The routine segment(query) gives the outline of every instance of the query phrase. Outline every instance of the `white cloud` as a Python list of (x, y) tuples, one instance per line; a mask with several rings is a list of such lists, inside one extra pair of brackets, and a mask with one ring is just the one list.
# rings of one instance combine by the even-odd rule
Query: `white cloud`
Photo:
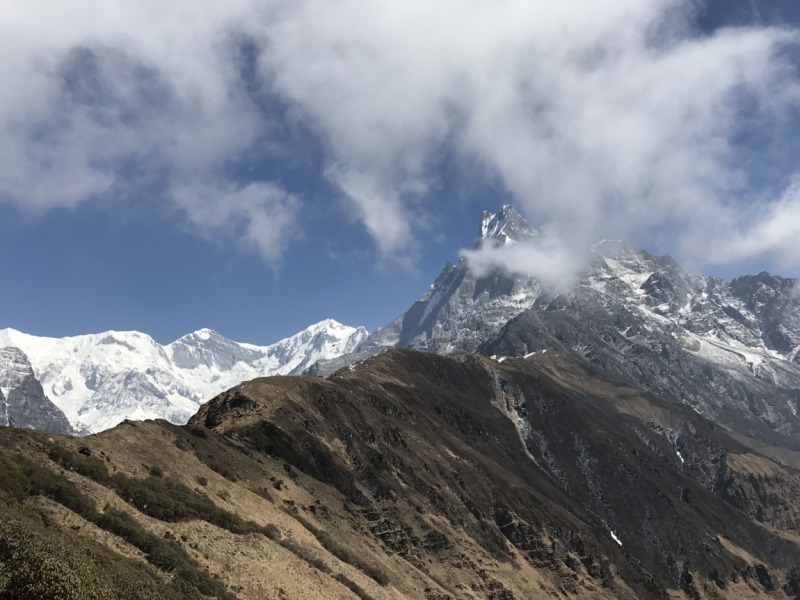
[(138, 170), (145, 181), (163, 178), (162, 198), (175, 201), (202, 235), (225, 230), (236, 231), (270, 263), (277, 263), (293, 228), (289, 222), (297, 211), (298, 200), (263, 182), (236, 183), (226, 175), (226, 168), (251, 150), (270, 125), (237, 81), (236, 37), (244, 30), (243, 24), (256, 10), (252, 2), (184, 2), (127, 1), (110, 3), (82, 0), (67, 4), (54, 1), (6, 3), (0, 9), (0, 189), (0, 199), (37, 211), (59, 206), (72, 207), (95, 196), (127, 201), (151, 190), (131, 190), (127, 174)]
[(777, 263), (789, 267), (796, 265), (800, 242), (800, 180), (795, 180), (786, 190), (778, 201), (759, 207), (752, 226), (735, 234), (729, 242), (720, 246), (710, 244), (707, 249), (711, 260), (717, 262), (735, 262), (759, 255), (772, 254)]
[[(73, 206), (91, 197), (115, 192), (130, 165), (165, 174), (167, 194), (200, 229), (235, 228), (270, 262), (278, 261), (287, 238), (299, 202), (270, 184), (230, 179), (228, 169), (268, 140), (272, 118), (253, 102), (240, 81), (234, 41), (244, 35), (255, 41), (265, 91), (279, 97), (318, 137), (326, 156), (325, 175), (342, 193), (385, 257), (408, 263), (424, 220), (418, 216), (437, 185), (442, 156), (480, 166), (514, 196), (516, 204), (543, 234), (545, 247), (560, 257), (599, 238), (634, 236), (695, 261), (723, 263), (768, 256), (788, 266), (800, 265), (800, 245), (795, 243), (798, 201), (795, 186), (773, 199), (750, 187), (754, 175), (734, 143), (744, 124), (778, 140), (786, 134), (786, 119), (800, 102), (799, 80), (781, 49), (798, 41), (794, 30), (769, 28), (727, 29), (707, 37), (692, 31), (686, 21), (696, 6), (694, 0), (565, 0), (558, 2), (519, 0), (292, 0), (211, 2), (118, 0), (5, 2), (0, 15), (0, 199), (40, 210), (53, 206)], [(522, 261), (544, 271), (549, 260), (537, 252)]]
[(237, 233), (244, 243), (258, 252), (266, 262), (274, 266), (279, 263), (288, 244), (298, 234), (296, 220), (300, 207), (298, 199), (271, 183), (255, 182), (242, 187), (229, 183), (222, 185), (212, 183), (204, 185), (175, 185), (171, 191), (175, 202), (186, 211), (192, 221), (203, 232), (214, 233), (218, 232)]
[[(682, 21), (696, 4), (674, 0), (638, 0), (539, 2), (509, 0), (502, 2), (366, 2), (352, 0), (339, 2), (295, 2), (283, 9), (268, 31), (272, 51), (262, 57), (264, 68), (274, 76), (276, 88), (308, 114), (326, 141), (339, 183), (356, 176), (361, 187), (378, 193), (359, 193), (342, 186), (361, 215), (381, 215), (380, 228), (368, 225), (383, 250), (402, 249), (413, 232), (406, 213), (416, 194), (403, 194), (410, 185), (424, 195), (436, 177), (437, 157), (447, 151), (481, 164), (500, 179), (535, 226), (546, 228), (558, 243), (582, 244), (604, 237), (675, 235), (662, 248), (705, 259), (710, 235), (721, 248), (760, 224), (743, 218), (750, 203), (747, 166), (738, 160), (733, 140), (740, 132), (743, 98), (758, 106), (757, 118), (779, 135), (786, 108), (798, 105), (798, 80), (779, 50), (795, 40), (795, 31), (761, 28), (723, 30), (712, 36), (697, 35)], [(800, 263), (799, 247), (776, 247), (789, 263)], [(727, 261), (723, 252), (713, 259)]]
[(588, 254), (586, 250), (566, 243), (558, 237), (547, 236), (526, 241), (510, 246), (498, 246), (486, 245), (479, 249), (463, 250), (460, 255), (467, 260), (470, 267), (480, 278), (498, 267), (515, 276), (525, 276), (534, 275), (540, 279), (543, 285), (551, 291), (558, 292), (570, 289), (577, 283), (577, 277), (581, 269), (585, 264)]

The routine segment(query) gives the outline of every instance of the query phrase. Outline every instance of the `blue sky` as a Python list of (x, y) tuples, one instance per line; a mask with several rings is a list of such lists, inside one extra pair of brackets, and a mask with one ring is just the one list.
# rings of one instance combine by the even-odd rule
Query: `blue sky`
[[(58, 337), (110, 329), (146, 331), (162, 344), (202, 327), (210, 327), (237, 341), (269, 344), (326, 318), (373, 329), (384, 325), (406, 310), (427, 288), (448, 260), (457, 261), (459, 250), (474, 243), (482, 203), (476, 200), (442, 214), (430, 240), (424, 240), (414, 269), (379, 264), (373, 242), (359, 224), (350, 222), (340, 211), (309, 211), (303, 222), (303, 237), (292, 244), (281, 265), (274, 269), (253, 252), (242, 249), (230, 235), (209, 241), (186, 230), (179, 218), (169, 218), (152, 211), (123, 214), (107, 207), (83, 207), (73, 210), (60, 209), (33, 218), (10, 206), (0, 206), (0, 279), (6, 292), (0, 296), (1, 327), (12, 327), (28, 333)], [(503, 203), (496, 197), (487, 201), (488, 209)]]
[(603, 237), (625, 237), (650, 251), (670, 253), (699, 270), (726, 278), (765, 269), (791, 276), (800, 274), (799, 108), (796, 26), (800, 25), (800, 5), (793, 0), (715, 1), (699, 11), (694, 3), (677, 0), (597, 0), (596, 5), (517, 2), (476, 3), (466, 11), (456, 2), (394, 4), (389, 2), (253, 3), (241, 0), (224, 7), (173, 1), (106, 4), (83, 0), (66, 9), (58, 3), (13, 4), (1, 20), (0, 123), (0, 324), (36, 335), (63, 336), (113, 329), (139, 329), (163, 343), (205, 326), (233, 339), (266, 345), (327, 317), (373, 330), (405, 311), (461, 249), (472, 247), (480, 213), (513, 201), (550, 243), (556, 256), (568, 255)]

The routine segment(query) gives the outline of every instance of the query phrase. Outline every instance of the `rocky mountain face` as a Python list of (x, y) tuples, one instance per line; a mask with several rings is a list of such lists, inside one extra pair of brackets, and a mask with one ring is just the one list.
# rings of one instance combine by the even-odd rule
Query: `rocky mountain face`
[(800, 300), (791, 292), (795, 282), (766, 274), (743, 277), (728, 284), (720, 279), (687, 273), (668, 257), (655, 257), (618, 242), (605, 242), (594, 247), (595, 261), (574, 291), (543, 301), (536, 311), (527, 311), (510, 320), (497, 337), (484, 343), (479, 350), (490, 355), (522, 356), (538, 350), (551, 349), (576, 355), (635, 386), (687, 404), (700, 413), (737, 432), (765, 443), (800, 449), (800, 369), (796, 359), (800, 329)]
[[(800, 449), (800, 288), (796, 281), (766, 274), (738, 278), (732, 282), (687, 272), (668, 256), (653, 256), (620, 241), (605, 241), (593, 246), (577, 287), (564, 294), (544, 289), (537, 277), (513, 277), (500, 270), (478, 278), (463, 258), (457, 265), (448, 264), (425, 295), (393, 323), (369, 336), (354, 353), (315, 365), (308, 374), (327, 374), (391, 347), (404, 347), (450, 355), (479, 351), (491, 355), (523, 356), (536, 350), (551, 349), (581, 357), (630, 384), (686, 403), (697, 411), (763, 443)], [(483, 213), (476, 246), (501, 248), (537, 238), (537, 233), (508, 205), (497, 214)]]
[[(353, 353), (328, 361), (320, 361), (307, 370), (307, 374), (327, 375), (344, 366), (366, 358), (388, 348), (403, 347), (449, 355), (474, 352), (481, 343), (496, 336), (509, 319), (534, 306), (542, 291), (540, 282), (534, 277), (511, 277), (499, 270), (486, 276), (477, 276), (463, 257), (456, 265), (448, 263), (426, 293), (404, 314), (387, 326), (372, 333)], [(516, 211), (512, 206), (506, 205), (496, 214), (483, 212), (475, 247), (506, 247), (535, 238), (539, 235)]]
[[(434, 572), (436, 563), (460, 566), (435, 572), (454, 597), (535, 597), (533, 590), (512, 577), (497, 578), (489, 589), (478, 565), (490, 557), (474, 553), (479, 547), (500, 562), (510, 560), (549, 572), (542, 596), (607, 594), (617, 598), (667, 598), (674, 591), (692, 597), (709, 594), (734, 597), (741, 582), (756, 596), (780, 588), (787, 579), (763, 562), (764, 585), (739, 562), (739, 549), (779, 562), (788, 573), (800, 556), (789, 535), (777, 542), (771, 526), (796, 528), (799, 505), (778, 480), (800, 484), (795, 472), (754, 453), (687, 406), (658, 398), (609, 379), (583, 361), (550, 352), (496, 362), (473, 354), (452, 359), (394, 349), (335, 373), (328, 380), (262, 379), (230, 391), (201, 408), (190, 424), (208, 428), (289, 463), (292, 468), (335, 487), (368, 519), (367, 527), (388, 552), (397, 553), (416, 567)], [(781, 508), (767, 509), (758, 493), (774, 499)], [(769, 469), (777, 470), (754, 484), (751, 476)]]
[(16, 348), (0, 348), (0, 426), (36, 429), (43, 431), (60, 434), (80, 433), (74, 431), (63, 412), (45, 395), (41, 385), (36, 378), (26, 355)]
[(276, 344), (262, 347), (234, 342), (208, 329), (197, 331), (163, 347), (147, 335), (137, 332), (110, 332), (59, 339), (30, 336), (10, 329), (0, 331), (0, 348), (15, 349), (27, 356), (37, 383), (77, 430), (96, 432), (113, 426), (127, 419), (163, 418), (175, 423), (185, 423), (201, 404), (218, 393), (244, 380), (260, 376), (298, 372), (317, 360), (333, 358), (351, 351), (368, 336), (365, 329), (348, 327), (328, 319)]
[(742, 302), (750, 313), (758, 319), (761, 336), (767, 348), (774, 350), (795, 363), (800, 362), (800, 311), (797, 306), (800, 301), (800, 287), (794, 279), (786, 279), (764, 272), (755, 276), (746, 276), (733, 280), (731, 284), (731, 293)]
[[(800, 472), (746, 445), (688, 405), (630, 387), (578, 357), (546, 350), (522, 358), (467, 355), (451, 358), (395, 348), (328, 377), (268, 377), (237, 385), (204, 405), (185, 427), (160, 422), (127, 423), (81, 440), (9, 428), (0, 429), (0, 535), (0, 588), (24, 591), (34, 585), (85, 582), (115, 598), (134, 598), (161, 576), (162, 588), (147, 588), (151, 598), (196, 598), (198, 592), (217, 598), (487, 600), (554, 598), (636, 599), (783, 598), (800, 596)], [(36, 576), (35, 552), (14, 542), (40, 530), (48, 522), (47, 578)], [(800, 464), (800, 453), (785, 449), (782, 462)], [(12, 549), (29, 557), (24, 566), (13, 561)], [(124, 587), (133, 572), (139, 586)]]

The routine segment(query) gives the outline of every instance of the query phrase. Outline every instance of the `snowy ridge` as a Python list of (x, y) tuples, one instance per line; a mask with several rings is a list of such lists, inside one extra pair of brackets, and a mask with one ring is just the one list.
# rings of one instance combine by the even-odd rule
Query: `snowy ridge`
[(124, 420), (163, 418), (175, 423), (183, 423), (194, 414), (200, 405), (217, 394), (243, 381), (257, 377), (298, 373), (317, 360), (334, 358), (351, 351), (367, 337), (366, 329), (345, 326), (332, 320), (325, 320), (274, 344), (262, 347), (234, 342), (209, 329), (202, 329), (163, 346), (144, 333), (108, 331), (103, 333), (63, 338), (36, 337), (11, 329), (0, 330), (0, 347), (17, 347), (27, 355), (36, 376), (50, 400), (63, 411), (73, 426), (96, 432), (112, 427)]

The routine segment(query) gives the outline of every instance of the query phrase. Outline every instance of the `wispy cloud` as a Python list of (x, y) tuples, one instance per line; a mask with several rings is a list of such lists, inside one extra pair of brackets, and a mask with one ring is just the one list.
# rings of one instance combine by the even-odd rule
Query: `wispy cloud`
[[(785, 50), (798, 43), (796, 30), (761, 27), (721, 30), (710, 36), (691, 28), (694, 0), (503, 1), (337, 0), (250, 2), (124, 1), (112, 3), (80, 0), (70, 3), (23, 3), (3, 8), (0, 42), (0, 106), (0, 198), (42, 210), (55, 205), (73, 206), (87, 198), (111, 192), (131, 162), (164, 171), (166, 197), (177, 203), (199, 228), (229, 228), (243, 220), (254, 225), (238, 228), (272, 262), (287, 245), (263, 225), (273, 219), (288, 226), (298, 204), (273, 183), (232, 180), (229, 167), (269, 141), (271, 115), (250, 98), (233, 47), (243, 36), (252, 41), (262, 92), (277, 98), (315, 134), (325, 153), (324, 173), (374, 239), (383, 257), (412, 261), (421, 224), (416, 216), (437, 186), (442, 157), (477, 165), (515, 197), (515, 203), (548, 240), (549, 250), (583, 246), (602, 237), (650, 237), (666, 249), (702, 263), (726, 263), (767, 256), (787, 266), (800, 266), (800, 244), (794, 243), (800, 203), (795, 183), (773, 196), (756, 181), (758, 174), (736, 140), (756, 130), (769, 148), (797, 132), (786, 126), (800, 102), (797, 74)], [(771, 186), (793, 175), (780, 171)], [(202, 201), (186, 201), (192, 188)], [(208, 219), (210, 205), (222, 206)]]
[(297, 235), (297, 218), (300, 208), (299, 200), (272, 183), (256, 182), (241, 186), (227, 182), (222, 185), (218, 183), (198, 184), (176, 184), (171, 190), (172, 199), (185, 211), (193, 223), (203, 232), (224, 232), (237, 237), (247, 246), (257, 251), (265, 261), (272, 265), (278, 265), (288, 245)]

